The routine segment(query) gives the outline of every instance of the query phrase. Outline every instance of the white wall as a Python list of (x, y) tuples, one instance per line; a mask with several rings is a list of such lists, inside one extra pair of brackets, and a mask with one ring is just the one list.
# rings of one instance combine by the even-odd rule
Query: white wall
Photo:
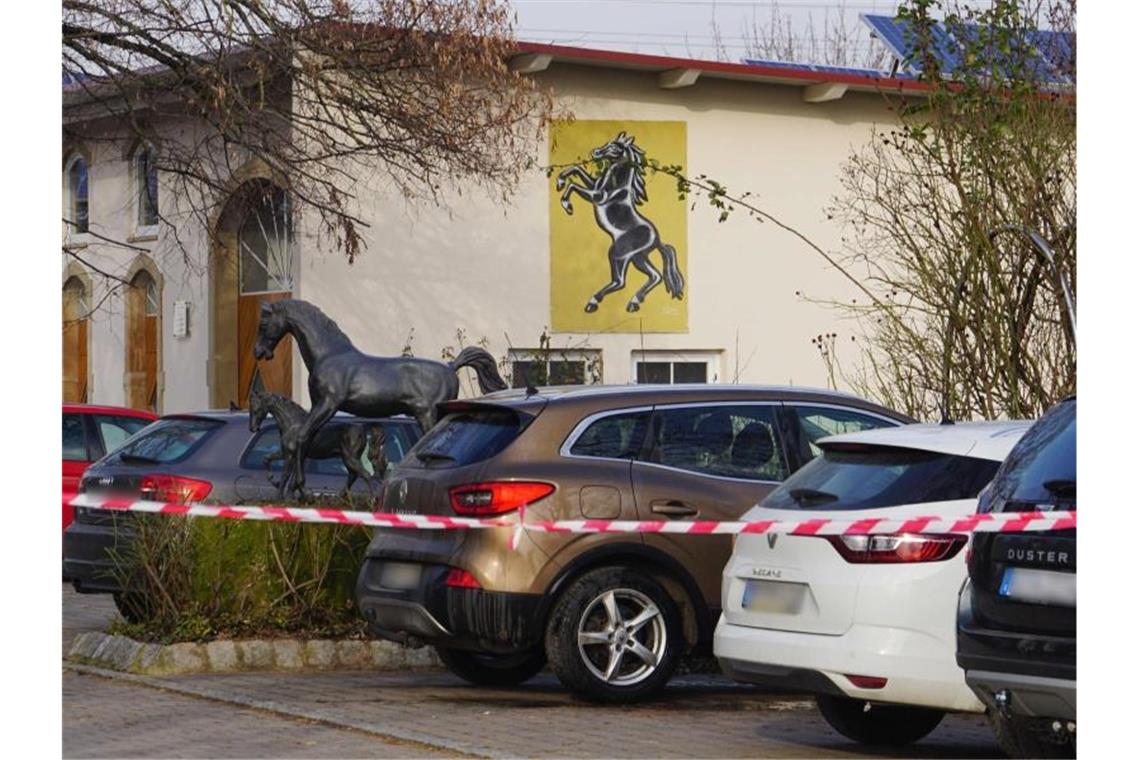
[[(320, 251), (313, 237), (303, 238), (300, 295), (325, 309), (363, 350), (379, 354), (396, 354), (413, 326), (416, 355), (438, 357), (441, 346), (456, 346), (455, 329), (465, 328), (469, 343), (486, 336), (496, 357), (507, 355), (506, 332), (515, 346), (534, 347), (541, 329), (550, 324), (548, 198), (552, 183), (537, 169), (522, 182), (509, 209), (475, 192), (451, 196), (449, 211), (410, 207), (380, 190), (364, 204), (363, 217), (371, 221), (367, 252), (352, 265), (340, 254)], [(545, 77), (578, 119), (686, 120), (689, 173), (712, 175), (735, 191), (750, 190), (764, 208), (830, 250), (838, 248), (840, 231), (826, 219), (824, 207), (837, 192), (841, 165), (854, 148), (866, 143), (874, 120), (889, 117), (880, 97), (854, 94), (827, 104), (804, 104), (799, 88), (706, 80), (679, 91), (659, 90), (655, 75), (556, 65)], [(811, 337), (834, 330), (849, 343), (852, 325), (840, 322), (833, 312), (795, 296), (797, 290), (819, 298), (850, 299), (855, 289), (803, 243), (771, 224), (758, 224), (740, 211), (723, 224), (700, 199), (688, 219), (688, 334), (554, 335), (554, 346), (587, 346), (604, 350), (604, 381), (623, 384), (631, 379), (631, 352), (636, 349), (721, 350), (720, 380), (730, 382), (739, 364), (741, 382), (824, 385), (828, 379)]]

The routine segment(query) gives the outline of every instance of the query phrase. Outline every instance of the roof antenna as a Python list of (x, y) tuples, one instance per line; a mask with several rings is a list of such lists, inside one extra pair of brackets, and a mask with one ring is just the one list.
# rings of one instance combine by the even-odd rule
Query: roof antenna
[(952, 418), (948, 414), (946, 408), (940, 404), (939, 406), (941, 417), (939, 425), (953, 425), (955, 424)]

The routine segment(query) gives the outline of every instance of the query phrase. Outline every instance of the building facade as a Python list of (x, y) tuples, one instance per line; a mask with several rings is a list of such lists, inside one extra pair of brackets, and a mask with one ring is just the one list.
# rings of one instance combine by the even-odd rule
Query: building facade
[[(326, 311), (365, 353), (441, 358), (477, 342), (502, 359), (503, 374), (511, 383), (754, 382), (821, 386), (829, 379), (812, 338), (831, 331), (850, 336), (855, 327), (815, 300), (843, 301), (857, 296), (851, 283), (793, 235), (738, 210), (724, 218), (700, 196), (679, 197), (675, 178), (653, 168), (673, 165), (689, 176), (705, 175), (742, 194), (827, 250), (839, 250), (842, 230), (826, 216), (846, 159), (893, 119), (882, 90), (914, 85), (850, 73), (760, 67), (526, 44), (512, 65), (551, 86), (557, 105), (575, 118), (552, 125), (536, 162), (507, 204), (468, 188), (448, 188), (444, 207), (411, 205), (379, 186), (361, 196), (367, 251), (354, 262), (326, 247), (304, 215), (295, 215), (281, 183), (254, 161), (245, 166), (231, 196), (208, 221), (178, 211), (145, 141), (126, 146), (100, 138), (99, 124), (70, 120), (62, 170), (65, 245), (63, 289), (65, 399), (177, 411), (243, 404), (252, 386), (271, 387), (308, 404), (303, 362), (294, 350), (279, 351), (272, 362), (255, 362), (252, 352), (260, 303), (287, 297), (306, 299)], [(185, 124), (154, 124), (155, 134), (176, 134)], [(155, 222), (159, 208), (178, 234)], [(463, 377), (464, 394), (476, 393), (473, 378)]]

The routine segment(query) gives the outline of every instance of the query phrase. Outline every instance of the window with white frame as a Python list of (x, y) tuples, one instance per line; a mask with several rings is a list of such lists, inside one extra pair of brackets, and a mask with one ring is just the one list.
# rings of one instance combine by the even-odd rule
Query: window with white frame
[(632, 354), (632, 376), (637, 384), (646, 384), (714, 383), (720, 380), (721, 351), (679, 351), (635, 350)]
[(149, 233), (158, 225), (159, 215), (158, 175), (155, 150), (151, 145), (142, 144), (135, 152), (132, 161), (137, 230), (141, 233)]
[(66, 218), (69, 237), (89, 232), (89, 169), (87, 159), (82, 155), (77, 153), (71, 157), (65, 165), (66, 197)]
[(508, 356), (511, 366), (511, 387), (524, 388), (530, 385), (537, 387), (547, 386), (595, 384), (602, 382), (602, 370), (601, 351), (594, 349), (564, 349), (547, 348), (543, 349), (511, 349)]

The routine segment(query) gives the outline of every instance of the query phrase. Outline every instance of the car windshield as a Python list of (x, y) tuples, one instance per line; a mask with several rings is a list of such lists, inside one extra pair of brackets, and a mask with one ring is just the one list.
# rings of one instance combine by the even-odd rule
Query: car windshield
[(1011, 452), (996, 475), (991, 492), (994, 504), (1003, 505), (1006, 501), (1044, 503), (1051, 503), (1059, 499), (1076, 499), (1076, 403), (1075, 399), (1060, 403), (1052, 408), (1028, 430)]
[(453, 466), (469, 464), (491, 458), (507, 447), (519, 434), (526, 425), (526, 418), (508, 409), (490, 409), (459, 412), (448, 415), (427, 433), (412, 449), (407, 460), (427, 466)]
[(155, 422), (139, 433), (126, 441), (122, 446), (109, 454), (107, 459), (124, 464), (172, 463), (184, 458), (213, 432), (223, 426), (224, 422), (199, 418), (167, 418)]
[(760, 507), (781, 509), (855, 510), (883, 508), (902, 505), (975, 498), (996, 472), (1000, 463), (989, 460), (902, 448), (861, 446), (857, 448), (829, 448), (819, 457), (803, 467), (760, 503)]

